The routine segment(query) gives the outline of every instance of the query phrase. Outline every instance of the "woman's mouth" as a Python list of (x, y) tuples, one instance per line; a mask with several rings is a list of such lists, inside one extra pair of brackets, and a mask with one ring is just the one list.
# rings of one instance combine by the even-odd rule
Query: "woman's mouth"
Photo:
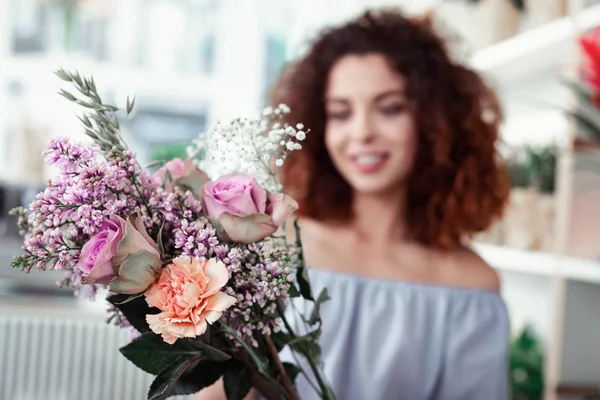
[(378, 153), (376, 154), (363, 154), (352, 157), (352, 161), (355, 168), (358, 172), (363, 173), (374, 173), (378, 171), (383, 168), (389, 157), (389, 155), (385, 153)]

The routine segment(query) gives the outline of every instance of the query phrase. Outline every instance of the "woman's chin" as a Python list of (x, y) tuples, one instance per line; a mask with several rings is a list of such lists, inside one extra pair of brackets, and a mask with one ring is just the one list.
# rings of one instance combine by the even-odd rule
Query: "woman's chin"
[(357, 195), (374, 196), (387, 196), (392, 194), (398, 192), (401, 187), (397, 182), (381, 181), (371, 178), (367, 180), (358, 180), (354, 181), (351, 185), (355, 194)]

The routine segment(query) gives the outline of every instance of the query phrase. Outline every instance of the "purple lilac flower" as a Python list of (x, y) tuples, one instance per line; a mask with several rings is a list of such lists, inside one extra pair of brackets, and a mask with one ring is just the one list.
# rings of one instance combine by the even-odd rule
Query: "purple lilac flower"
[(294, 258), (285, 247), (276, 247), (272, 240), (266, 240), (257, 244), (248, 245), (243, 247), (236, 246), (230, 250), (225, 260), (231, 277), (224, 292), (237, 298), (238, 302), (226, 311), (225, 315), (229, 323), (239, 336), (257, 346), (255, 334), (264, 334), (268, 335), (279, 330), (282, 322), (277, 313), (277, 304), (289, 305), (290, 296), (289, 292), (290, 286), (294, 279), (293, 269), (289, 266)]
[(76, 173), (79, 167), (86, 164), (97, 156), (98, 149), (90, 146), (86, 147), (76, 145), (70, 142), (69, 138), (61, 137), (52, 140), (47, 150), (42, 153), (48, 165), (52, 166), (56, 166), (64, 173), (69, 174)]
[(189, 221), (186, 219), (179, 220), (180, 226), (174, 230), (175, 244), (175, 249), (181, 249), (182, 255), (194, 257), (204, 257), (209, 258), (213, 256), (215, 250), (220, 244), (216, 236), (216, 230), (208, 223), (207, 219), (203, 217), (194, 221)]
[[(64, 138), (53, 139), (44, 154), (47, 164), (59, 167), (59, 172), (46, 189), (38, 195), (27, 211), (18, 212), (21, 230), (25, 237), (23, 249), (24, 254), (15, 258), (13, 266), (19, 267), (27, 272), (34, 268), (39, 270), (56, 269), (65, 271), (67, 277), (59, 284), (78, 288), (81, 284), (81, 271), (77, 268), (77, 264), (81, 248), (98, 230), (104, 220), (112, 215), (118, 215), (125, 218), (137, 211), (148, 212), (144, 198), (140, 193), (150, 194), (159, 186), (149, 178), (138, 167), (132, 152), (125, 151), (122, 158), (115, 155), (105, 161), (99, 157), (98, 150), (91, 146), (82, 146), (75, 144)], [(95, 291), (93, 287), (89, 289), (92, 296)]]

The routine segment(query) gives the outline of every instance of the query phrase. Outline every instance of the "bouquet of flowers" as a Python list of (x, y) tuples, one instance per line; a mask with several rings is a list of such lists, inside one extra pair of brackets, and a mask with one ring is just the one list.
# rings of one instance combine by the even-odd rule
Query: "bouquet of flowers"
[[(286, 238), (285, 222), (296, 209), (298, 204), (282, 191), (277, 175), (289, 152), (299, 150), (306, 134), (301, 124), (294, 127), (281, 123), (288, 107), (266, 108), (258, 119), (236, 119), (226, 123), (217, 123), (190, 146), (188, 160), (172, 159), (151, 173), (142, 168), (122, 138), (118, 113), (130, 114), (135, 104), (127, 98), (126, 111), (102, 102), (93, 79), (59, 69), (57, 76), (77, 88), (78, 96), (61, 89), (62, 96), (86, 109), (80, 119), (94, 145), (81, 145), (62, 137), (52, 140), (44, 154), (46, 162), (57, 169), (57, 174), (27, 209), (15, 208), (24, 242), (22, 255), (15, 257), (12, 266), (25, 270), (63, 270), (66, 278), (58, 284), (77, 288), (76, 293), (94, 298), (100, 288), (108, 291), (109, 322), (133, 331), (135, 339), (119, 351), (139, 368), (156, 376), (149, 390), (148, 400), (198, 392), (222, 378), (228, 400), (242, 399), (253, 387), (267, 399), (299, 399), (294, 383), (297, 375), (305, 373), (322, 399), (335, 398), (321, 372), (319, 337), (321, 332), (320, 305), (329, 298), (325, 289), (316, 297), (312, 292), (302, 253), (298, 224), (293, 220), (295, 238)], [(309, 316), (288, 305), (293, 297), (302, 297), (314, 305)], [(297, 363), (283, 362), (279, 355), (284, 347), (289, 348)], [(306, 330), (296, 333), (290, 318), (301, 321)]]

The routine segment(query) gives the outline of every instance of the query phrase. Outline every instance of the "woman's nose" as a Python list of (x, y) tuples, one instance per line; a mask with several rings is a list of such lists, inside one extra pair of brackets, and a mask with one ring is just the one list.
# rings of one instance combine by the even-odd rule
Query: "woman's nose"
[(376, 135), (376, 130), (374, 125), (372, 119), (368, 113), (356, 113), (352, 121), (350, 129), (352, 139), (361, 142), (368, 142), (372, 140)]

